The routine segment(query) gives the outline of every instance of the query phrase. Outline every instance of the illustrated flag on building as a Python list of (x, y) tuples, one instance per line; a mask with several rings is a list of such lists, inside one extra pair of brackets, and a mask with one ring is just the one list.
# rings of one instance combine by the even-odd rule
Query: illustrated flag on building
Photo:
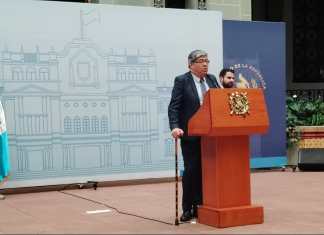
[(4, 112), (3, 107), (1, 101), (0, 102), (0, 182), (4, 177), (8, 176), (10, 169), (9, 152), (8, 139), (6, 125)]
[(82, 9), (80, 12), (80, 21), (81, 30), (80, 28), (81, 38), (84, 38), (85, 36), (85, 29), (88, 25), (93, 23), (94, 22), (100, 22), (101, 20), (100, 13), (96, 10), (92, 10), (88, 12), (84, 12)]

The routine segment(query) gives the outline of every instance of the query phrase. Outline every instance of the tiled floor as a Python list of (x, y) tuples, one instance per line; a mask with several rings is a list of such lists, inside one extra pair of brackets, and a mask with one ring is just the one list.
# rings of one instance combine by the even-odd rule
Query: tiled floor
[[(92, 234), (99, 233), (106, 234), (110, 233), (117, 234), (138, 233), (155, 234), (159, 233), (168, 234), (183, 233), (226, 234), (231, 233), (268, 234), (275, 233), (279, 234), (324, 233), (324, 172), (293, 172), (289, 170), (285, 172), (276, 171), (252, 173), (251, 177), (252, 189), (252, 203), (264, 205), (265, 214), (265, 222), (261, 224), (220, 229), (200, 224), (188, 223), (174, 226), (174, 210), (175, 206), (174, 199), (174, 183), (166, 183), (139, 185), (111, 187), (100, 187), (96, 190), (88, 189), (65, 190), (64, 192), (90, 199), (90, 201), (56, 191), (38, 193), (18, 194), (7, 195), (6, 199), (0, 201), (0, 233), (22, 233), (26, 234), (43, 233), (59, 234), (63, 233)], [(146, 219), (123, 214), (112, 208), (110, 212), (93, 214), (88, 214), (87, 211), (101, 210), (108, 209), (107, 206), (113, 207), (122, 212), (130, 213), (149, 218), (154, 220)]]

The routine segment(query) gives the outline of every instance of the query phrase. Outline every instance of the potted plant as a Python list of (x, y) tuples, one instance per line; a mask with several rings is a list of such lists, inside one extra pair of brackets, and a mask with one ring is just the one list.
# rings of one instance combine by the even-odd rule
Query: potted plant
[(293, 166), (294, 171), (298, 163), (298, 145), (301, 138), (301, 132), (307, 132), (307, 130), (314, 130), (314, 126), (320, 126), (324, 125), (324, 102), (319, 98), (312, 100), (297, 97), (297, 95), (293, 95), (292, 97), (288, 96), (286, 102), (286, 109), (287, 113), (286, 118), (287, 125), (286, 129), (287, 143), (287, 155), (288, 159), (287, 165)]

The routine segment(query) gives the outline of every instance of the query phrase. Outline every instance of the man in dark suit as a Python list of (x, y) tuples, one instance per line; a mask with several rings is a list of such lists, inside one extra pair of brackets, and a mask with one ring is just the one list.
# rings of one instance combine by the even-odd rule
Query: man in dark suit
[(208, 74), (208, 68), (209, 62), (207, 53), (201, 50), (193, 50), (188, 57), (188, 66), (190, 71), (175, 78), (171, 99), (168, 109), (169, 122), (172, 136), (175, 138), (181, 138), (181, 146), (184, 164), (184, 170), (182, 180), (182, 187), (183, 191), (182, 204), (183, 213), (179, 220), (184, 221), (188, 221), (194, 217), (197, 217), (197, 206), (202, 204), (202, 187), (201, 164), (201, 154), (200, 137), (188, 136), (188, 121), (195, 113), (199, 108), (202, 103), (205, 92), (210, 88), (215, 88), (220, 87), (214, 75)]

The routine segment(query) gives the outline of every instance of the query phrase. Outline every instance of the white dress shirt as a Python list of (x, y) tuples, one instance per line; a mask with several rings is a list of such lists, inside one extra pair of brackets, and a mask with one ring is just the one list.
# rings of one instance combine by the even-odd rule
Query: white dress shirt
[[(203, 102), (202, 92), (201, 91), (201, 86), (200, 81), (201, 79), (192, 73), (191, 73), (193, 77), (195, 84), (197, 92), (199, 97), (200, 103), (201, 106)], [(206, 93), (209, 89), (209, 87), (206, 81), (206, 79), (204, 76), (203, 81), (203, 82), (206, 88)]]

